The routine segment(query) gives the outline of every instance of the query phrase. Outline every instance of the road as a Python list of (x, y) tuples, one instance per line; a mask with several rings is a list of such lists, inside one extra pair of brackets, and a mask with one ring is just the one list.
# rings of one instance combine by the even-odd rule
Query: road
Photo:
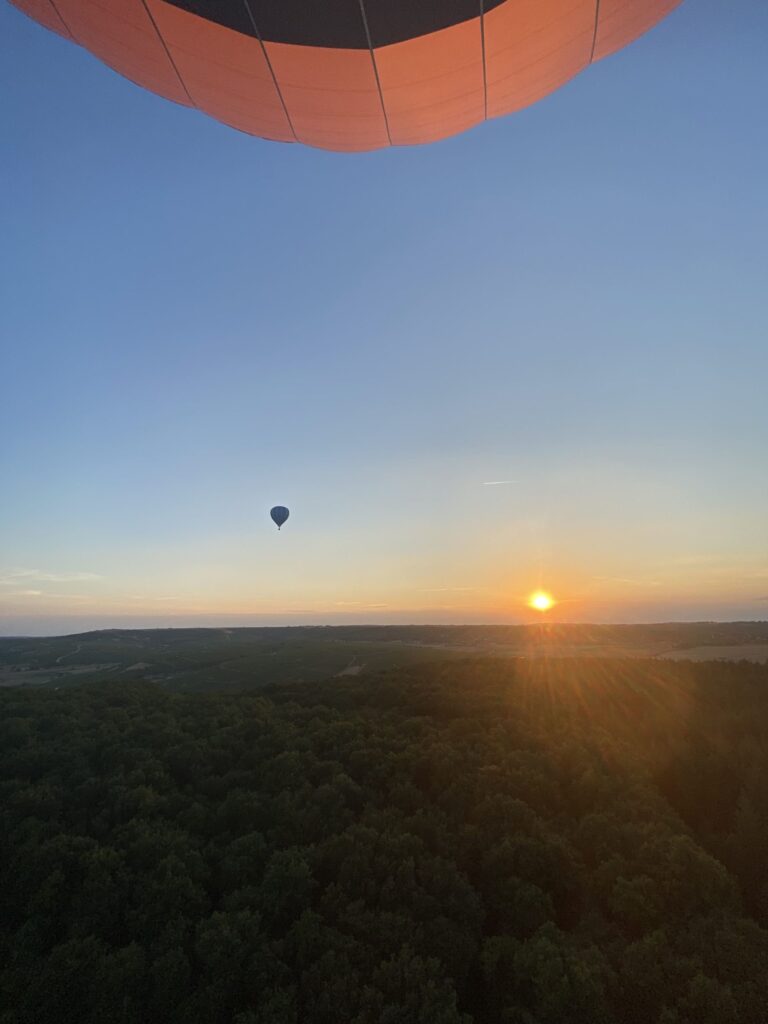
[(71, 651), (66, 654), (62, 655), (55, 659), (56, 664), (61, 664), (64, 658), (67, 658), (79, 653), (82, 647), (82, 642), (76, 646), (75, 650)]

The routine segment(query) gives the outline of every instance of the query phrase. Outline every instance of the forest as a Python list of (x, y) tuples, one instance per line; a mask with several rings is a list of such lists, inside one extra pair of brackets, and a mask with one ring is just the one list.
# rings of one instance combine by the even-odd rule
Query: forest
[(14, 687), (0, 691), (0, 1024), (659, 1024), (765, 1024), (768, 1009), (768, 665), (613, 659), (463, 659), (401, 667), (366, 677), (284, 684), (249, 693), (171, 693), (147, 681), (105, 680), (62, 689)]

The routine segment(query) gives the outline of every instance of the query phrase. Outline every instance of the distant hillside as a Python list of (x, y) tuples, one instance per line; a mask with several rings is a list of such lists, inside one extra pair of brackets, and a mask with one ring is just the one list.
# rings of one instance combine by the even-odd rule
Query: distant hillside
[(768, 661), (768, 622), (715, 623), (668, 623), (644, 625), (591, 625), (541, 623), (529, 626), (376, 626), (223, 628), (207, 629), (106, 630), (61, 637), (0, 639), (0, 685), (49, 685), (59, 687), (94, 679), (115, 678), (143, 679), (176, 690), (238, 690), (259, 688), (273, 683), (310, 682), (339, 675), (366, 675), (385, 669), (479, 655), (522, 658), (599, 657), (650, 657)]

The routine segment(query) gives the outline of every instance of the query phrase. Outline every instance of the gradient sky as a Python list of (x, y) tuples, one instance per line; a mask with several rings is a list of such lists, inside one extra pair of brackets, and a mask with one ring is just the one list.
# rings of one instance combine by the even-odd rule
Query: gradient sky
[[(555, 618), (585, 621), (768, 618), (768, 135), (768, 6), (760, 0), (689, 0), (653, 32), (533, 108), (437, 145), (343, 156), (255, 140), (141, 90), (4, 4), (0, 6), (0, 380), (0, 633), (60, 632), (111, 625), (336, 622), (525, 622), (525, 597), (540, 584), (560, 599)], [(267, 517), (275, 503), (289, 505), (293, 515), (279, 535)]]

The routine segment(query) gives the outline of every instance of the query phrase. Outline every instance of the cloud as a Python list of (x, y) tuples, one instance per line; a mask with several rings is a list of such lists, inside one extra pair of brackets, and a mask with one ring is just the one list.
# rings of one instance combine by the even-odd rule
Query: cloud
[(656, 580), (645, 580), (619, 577), (601, 576), (594, 576), (593, 580), (604, 582), (610, 582), (626, 584), (636, 586), (649, 586), (653, 587), (660, 586), (660, 581)]
[(104, 579), (101, 575), (89, 572), (80, 572), (58, 573), (45, 572), (37, 569), (19, 568), (12, 568), (0, 571), (0, 585), (14, 585), (24, 580), (39, 582), (53, 582), (60, 583), (94, 581)]
[(343, 607), (367, 609), (380, 609), (389, 607), (389, 604), (374, 603), (376, 604), (365, 604), (361, 602), (351, 601), (338, 601), (334, 602), (334, 607)]
[(28, 597), (35, 596), (40, 596), (44, 593), (39, 590), (33, 590), (25, 590), (15, 591), (11, 592), (8, 596)]
[(516, 479), (507, 479), (505, 480), (495, 480), (487, 481), (483, 482), (482, 486), (499, 486), (513, 484), (520, 481)]
[(419, 592), (424, 593), (469, 592), (473, 592), (478, 589), (475, 587), (442, 587), (440, 588), (425, 588), (420, 590)]
[(723, 562), (723, 558), (709, 554), (694, 554), (690, 555), (679, 556), (672, 559), (672, 562), (677, 565), (692, 566), (701, 566), (714, 565)]

